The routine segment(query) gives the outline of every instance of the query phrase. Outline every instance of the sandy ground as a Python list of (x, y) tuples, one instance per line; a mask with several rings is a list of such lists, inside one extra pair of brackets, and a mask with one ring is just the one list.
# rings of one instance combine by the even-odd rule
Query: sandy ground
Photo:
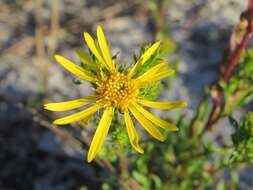
[[(74, 60), (78, 61), (74, 51), (76, 47), (86, 48), (81, 37), (83, 31), (94, 32), (96, 25), (101, 24), (105, 29), (114, 53), (120, 52), (119, 60), (120, 64), (129, 64), (132, 52), (137, 52), (137, 48), (152, 41), (153, 36), (152, 25), (150, 14), (144, 1), (101, 1), (62, 0), (59, 5), (60, 15), (60, 24), (56, 34), (57, 42), (55, 48), (49, 43), (51, 39), (48, 33), (48, 29), (50, 25), (50, 9), (52, 1), (46, 0), (41, 8), (37, 9), (34, 1), (17, 1), (17, 4), (0, 2), (0, 56), (1, 60), (0, 69), (0, 146), (3, 151), (0, 156), (0, 189), (10, 189), (61, 190), (76, 189), (84, 184), (93, 189), (97, 189), (101, 184), (90, 177), (95, 175), (93, 168), (84, 163), (84, 151), (73, 151), (53, 133), (34, 120), (30, 110), (41, 106), (41, 92), (46, 78), (47, 80), (47, 90), (46, 99), (52, 101), (59, 101), (84, 96), (91, 92), (88, 84), (74, 86), (71, 75), (55, 64), (49, 51), (50, 48), (61, 54)], [(219, 64), (230, 33), (238, 19), (240, 14), (246, 8), (246, 1), (238, 0), (199, 0), (195, 1), (187, 0), (172, 0), (166, 13), (166, 24), (170, 27), (171, 37), (177, 44), (178, 48), (173, 57), (180, 58), (179, 75), (173, 84), (171, 92), (166, 93), (161, 98), (174, 101), (183, 99), (191, 103), (186, 112), (188, 117), (192, 117), (193, 113), (202, 95), (203, 87), (219, 77)], [(247, 187), (252, 181), (252, 176), (244, 175), (242, 171), (242, 187)], [(38, 18), (45, 33), (37, 38), (33, 37), (39, 34), (36, 24)], [(28, 105), (29, 109), (25, 112), (18, 102)], [(51, 120), (46, 114), (42, 115), (45, 119)], [(42, 43), (42, 48), (36, 50)]]

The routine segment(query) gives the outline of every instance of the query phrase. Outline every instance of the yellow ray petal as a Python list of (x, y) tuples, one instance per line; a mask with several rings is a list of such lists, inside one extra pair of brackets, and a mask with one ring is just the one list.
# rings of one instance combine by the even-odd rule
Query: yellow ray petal
[(127, 110), (125, 113), (124, 111), (124, 118), (126, 125), (128, 134), (132, 147), (138, 152), (142, 154), (144, 153), (144, 150), (140, 147), (138, 142), (139, 140), (138, 134), (137, 133), (135, 129), (131, 118)]
[(56, 120), (52, 123), (58, 125), (63, 125), (79, 121), (95, 113), (101, 106), (97, 104), (94, 104), (94, 105), (82, 111), (72, 114)]
[(175, 71), (170, 69), (166, 70), (163, 71), (158, 73), (152, 77), (152, 81), (157, 81), (167, 77), (170, 76), (174, 75)]
[(130, 71), (128, 75), (130, 77), (132, 77), (137, 71), (138, 70), (137, 65), (143, 65), (156, 51), (159, 47), (161, 42), (159, 41), (155, 43), (151, 46), (151, 47), (147, 49), (144, 53), (136, 63), (132, 69)]
[(189, 104), (186, 102), (157, 102), (141, 99), (139, 99), (138, 102), (143, 105), (149, 107), (165, 110), (177, 109), (180, 108), (185, 107)]
[(142, 59), (140, 59), (130, 70), (127, 75), (130, 77), (131, 77), (141, 68), (142, 64)]
[(110, 107), (108, 108), (106, 108), (99, 123), (98, 127), (96, 130), (95, 134), (93, 138), (88, 152), (88, 156), (87, 158), (88, 162), (90, 162), (95, 158), (96, 154), (103, 143), (103, 142), (106, 137), (108, 133), (111, 122), (113, 117), (114, 109), (115, 108)]
[(100, 48), (101, 51), (104, 59), (107, 65), (110, 67), (111, 71), (114, 71), (115, 69), (114, 64), (112, 60), (109, 47), (107, 43), (107, 41), (102, 28), (103, 27), (99, 26), (97, 28), (97, 35), (98, 41)]
[(141, 80), (146, 81), (144, 80), (150, 79), (150, 77), (156, 74), (157, 74), (158, 71), (164, 68), (164, 69), (166, 68), (167, 70), (166, 65), (167, 65), (166, 62), (162, 62), (158, 64), (151, 68), (143, 74), (137, 78), (137, 80)]
[(178, 129), (175, 125), (168, 122), (159, 118), (143, 108), (144, 107), (137, 105), (139, 104), (134, 104), (134, 105), (138, 111), (142, 114), (149, 120), (156, 125), (160, 127), (169, 131), (178, 131)]
[(160, 141), (164, 141), (165, 139), (165, 138), (157, 128), (150, 122), (139, 112), (138, 112), (134, 106), (133, 107), (129, 107), (130, 110), (133, 115), (138, 121), (145, 129), (149, 134), (155, 138)]
[(97, 70), (99, 70), (98, 67), (98, 65), (87, 55), (81, 50), (78, 48), (76, 49), (76, 53), (83, 63), (87, 64), (88, 65)]
[(95, 98), (86, 98), (88, 99), (80, 98), (82, 99), (78, 99), (69, 101), (54, 103), (50, 103), (44, 104), (44, 109), (52, 111), (66, 111), (81, 107), (90, 103), (96, 100)]
[(97, 48), (94, 40), (88, 33), (84, 32), (84, 38), (86, 42), (87, 45), (91, 51), (102, 64), (109, 69), (111, 68), (108, 66), (103, 58), (103, 57), (99, 49)]
[(56, 60), (56, 61), (60, 64), (66, 69), (70, 72), (79, 77), (82, 79), (93, 82), (97, 82), (97, 81), (96, 77), (92, 74), (86, 71), (79, 66), (73, 63), (73, 62), (66, 58), (60, 55), (56, 55), (54, 56)]
[(143, 55), (142, 55), (140, 59), (143, 59), (142, 62), (143, 65), (155, 52), (159, 47), (161, 42), (162, 41), (158, 41), (154, 43), (151, 47), (147, 49)]
[(141, 80), (137, 79), (136, 82), (139, 86), (142, 86), (149, 83), (153, 83), (157, 81), (162, 80), (162, 79), (167, 77), (170, 76), (174, 75), (174, 70), (171, 70), (167, 69), (167, 70), (160, 72), (157, 73), (148, 77), (146, 77)]

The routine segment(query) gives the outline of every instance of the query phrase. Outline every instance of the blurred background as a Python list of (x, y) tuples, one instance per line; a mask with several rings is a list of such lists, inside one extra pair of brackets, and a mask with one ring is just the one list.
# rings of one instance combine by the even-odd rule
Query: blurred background
[[(58, 53), (79, 62), (75, 52), (76, 47), (87, 50), (82, 37), (82, 32), (87, 31), (93, 34), (98, 24), (102, 25), (110, 42), (113, 55), (119, 52), (118, 63), (128, 65), (132, 60), (132, 54), (138, 51), (141, 46), (160, 38), (170, 43), (172, 47), (177, 49), (169, 58), (178, 61), (178, 76), (173, 82), (170, 93), (166, 94), (166, 98), (172, 101), (181, 100), (188, 101), (190, 105), (186, 110), (186, 116), (190, 118), (202, 95), (204, 86), (219, 78), (219, 64), (224, 50), (228, 43), (229, 36), (239, 18), (240, 13), (246, 9), (246, 0), (143, 0), (40, 0), (0, 0), (0, 148), (0, 190), (26, 190), (30, 189), (41, 190), (60, 190), (79, 189), (84, 186), (89, 189), (100, 189), (102, 175), (109, 175), (97, 165), (88, 165), (85, 161), (85, 153), (73, 137), (80, 138), (80, 130), (66, 127), (68, 132), (51, 125), (51, 121), (60, 114), (49, 113), (42, 110), (43, 102), (54, 102), (76, 98), (89, 94), (91, 91), (88, 84), (74, 85), (72, 76), (53, 61), (53, 54)], [(253, 180), (253, 175), (244, 175), (241, 180), (246, 183)], [(225, 133), (230, 131), (222, 128)], [(253, 173), (251, 169), (246, 173)]]

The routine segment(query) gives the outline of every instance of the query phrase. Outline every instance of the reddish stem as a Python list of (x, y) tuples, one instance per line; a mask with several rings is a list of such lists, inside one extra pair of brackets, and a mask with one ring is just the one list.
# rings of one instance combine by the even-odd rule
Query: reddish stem
[(248, 3), (248, 11), (252, 9), (253, 9), (253, 0), (249, 0)]
[(235, 52), (234, 55), (231, 60), (227, 67), (227, 68), (224, 73), (223, 76), (223, 80), (224, 78), (225, 82), (228, 82), (232, 73), (233, 72), (235, 67), (238, 62), (245, 47), (249, 42), (250, 41), (252, 37), (252, 33), (251, 32), (249, 33), (247, 32), (243, 37), (243, 38)]
[[(252, 21), (253, 9), (253, 0), (248, 0), (248, 6), (247, 11), (243, 13), (247, 20), (248, 24), (248, 26), (240, 42), (234, 47), (233, 46), (235, 41), (234, 37), (237, 35), (236, 31), (231, 35), (230, 42), (229, 46), (226, 52), (223, 61), (227, 64), (221, 64), (226, 66), (225, 67), (222, 77), (226, 83), (228, 83), (231, 77), (236, 65), (238, 62), (247, 44), (248, 44), (252, 37), (253, 33)], [(221, 111), (221, 107), (223, 94), (223, 91), (220, 87), (217, 92), (216, 96), (214, 98), (214, 105), (211, 112), (210, 113), (206, 126), (207, 129), (211, 129), (211, 126), (219, 119)], [(242, 22), (242, 17), (241, 20)]]

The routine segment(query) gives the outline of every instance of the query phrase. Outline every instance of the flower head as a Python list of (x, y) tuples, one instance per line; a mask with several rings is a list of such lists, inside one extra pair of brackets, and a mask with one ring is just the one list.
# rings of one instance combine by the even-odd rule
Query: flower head
[(90, 105), (88, 108), (73, 114), (55, 120), (54, 124), (59, 125), (63, 125), (87, 119), (101, 109), (104, 109), (102, 116), (90, 145), (88, 153), (88, 162), (92, 161), (102, 144), (108, 133), (113, 117), (115, 111), (119, 109), (123, 113), (127, 131), (132, 147), (140, 153), (144, 152), (139, 143), (139, 138), (132, 120), (132, 115), (140, 123), (149, 134), (160, 141), (166, 140), (162, 133), (158, 130), (156, 126), (160, 127), (169, 131), (175, 131), (179, 130), (176, 126), (154, 115), (143, 107), (148, 107), (162, 109), (166, 110), (180, 108), (186, 106), (187, 102), (156, 102), (144, 99), (140, 94), (141, 89), (146, 85), (154, 83), (169, 76), (173, 75), (174, 71), (167, 68), (167, 65), (165, 61), (161, 61), (145, 72), (140, 74), (139, 72), (144, 64), (145, 64), (158, 49), (160, 45), (160, 41), (157, 42), (150, 46), (141, 56), (134, 66), (133, 66), (126, 72), (120, 72), (111, 56), (109, 47), (103, 31), (102, 26), (97, 26), (97, 34), (98, 42), (96, 43), (92, 37), (88, 33), (84, 33), (84, 38), (90, 50), (95, 57), (95, 60), (90, 57), (77, 48), (77, 54), (85, 65), (90, 68), (87, 70), (79, 66), (68, 59), (56, 54), (55, 57), (56, 61), (69, 71), (80, 78), (91, 82), (95, 88), (94, 95), (84, 98), (58, 103), (48, 103), (44, 105), (45, 109), (53, 111), (66, 111), (82, 107), (86, 105)]

